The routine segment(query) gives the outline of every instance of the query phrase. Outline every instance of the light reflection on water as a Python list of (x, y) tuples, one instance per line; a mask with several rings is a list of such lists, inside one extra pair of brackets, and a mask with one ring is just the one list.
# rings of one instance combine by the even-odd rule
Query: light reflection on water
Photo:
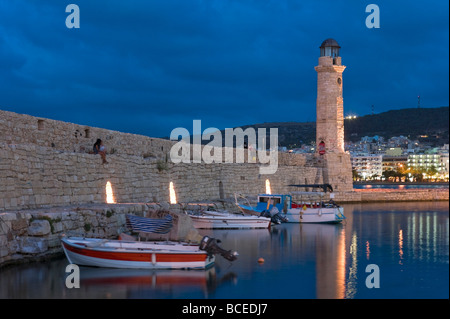
[[(449, 298), (449, 206), (447, 202), (380, 203), (344, 205), (347, 219), (343, 225), (285, 224), (275, 226), (270, 229), (246, 230), (203, 230), (203, 234), (213, 236), (222, 240), (222, 247), (239, 251), (238, 261), (231, 263), (218, 256), (215, 266), (205, 271), (168, 271), (122, 270), (81, 267), (81, 284), (79, 289), (69, 289), (65, 287), (65, 268), (68, 263), (65, 258), (45, 262), (0, 269), (0, 298), (162, 298), (166, 299), (201, 298), (238, 298), (292, 299), (305, 298)], [(365, 281), (368, 275), (365, 271), (367, 264), (377, 264), (380, 270), (380, 288), (366, 288)], [(257, 262), (261, 256), (266, 261), (262, 264)]]
[(355, 189), (442, 189), (449, 188), (449, 184), (447, 183), (437, 183), (417, 184), (410, 183), (402, 184), (378, 184), (374, 183), (362, 184), (357, 183), (353, 185), (354, 190)]

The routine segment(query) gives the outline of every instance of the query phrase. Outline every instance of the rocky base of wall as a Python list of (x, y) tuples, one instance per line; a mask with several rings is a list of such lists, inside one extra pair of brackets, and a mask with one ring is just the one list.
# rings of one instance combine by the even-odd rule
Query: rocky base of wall
[[(192, 224), (191, 220), (183, 211), (186, 207), (182, 205), (176, 205), (147, 203), (145, 204), (98, 204), (80, 205), (68, 207), (61, 207), (0, 213), (0, 267), (11, 264), (44, 259), (63, 254), (60, 240), (61, 236), (80, 236), (115, 239), (123, 232), (127, 232), (126, 221), (126, 214), (132, 214), (153, 218), (159, 218), (169, 213), (173, 218), (173, 228), (168, 234), (147, 236), (147, 240), (167, 240), (199, 242), (202, 238)], [(199, 205), (191, 205), (188, 209), (193, 210), (205, 209)]]

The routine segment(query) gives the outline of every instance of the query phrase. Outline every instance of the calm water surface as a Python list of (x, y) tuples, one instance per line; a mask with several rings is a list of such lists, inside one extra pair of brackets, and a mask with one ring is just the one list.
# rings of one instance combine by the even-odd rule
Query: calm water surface
[[(240, 255), (238, 260), (231, 263), (218, 256), (215, 266), (205, 271), (169, 271), (121, 270), (81, 267), (81, 288), (68, 289), (65, 285), (67, 260), (63, 258), (47, 262), (10, 267), (0, 270), (0, 298), (162, 298), (166, 299), (203, 298), (213, 299), (256, 298), (272, 299), (327, 298), (339, 299), (404, 298), (449, 298), (449, 204), (445, 202), (383, 203), (344, 205), (347, 219), (343, 225), (293, 224), (276, 225), (269, 230), (218, 230), (201, 232), (222, 239), (222, 247), (237, 250)], [(368, 264), (378, 265), (380, 277), (380, 287), (368, 289), (365, 279), (372, 274), (365, 271)], [(257, 263), (261, 256), (266, 261), (262, 264)]]

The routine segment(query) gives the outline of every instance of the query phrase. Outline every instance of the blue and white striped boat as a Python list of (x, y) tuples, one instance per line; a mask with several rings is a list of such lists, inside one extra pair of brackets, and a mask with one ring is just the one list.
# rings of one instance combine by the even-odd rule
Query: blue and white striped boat
[(156, 218), (150, 218), (127, 214), (126, 217), (126, 222), (128, 227), (134, 232), (144, 232), (149, 233), (164, 234), (169, 233), (173, 226), (173, 217), (169, 214), (160, 219)]

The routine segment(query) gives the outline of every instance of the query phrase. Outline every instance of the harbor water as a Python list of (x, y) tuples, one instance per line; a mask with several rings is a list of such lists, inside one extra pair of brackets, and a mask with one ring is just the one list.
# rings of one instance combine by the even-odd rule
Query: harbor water
[(65, 284), (70, 272), (66, 272), (67, 260), (63, 257), (48, 261), (0, 268), (0, 298), (48, 298), (191, 299), (402, 299), (449, 299), (449, 202), (401, 202), (395, 203), (368, 203), (344, 205), (346, 220), (341, 224), (283, 224), (274, 226), (269, 229), (203, 230), (202, 234), (212, 236), (222, 241), (221, 247), (239, 251), (239, 258), (232, 263), (218, 256), (214, 266), (206, 270), (164, 270), (160, 271), (109, 269), (80, 267), (80, 288), (68, 288)]

